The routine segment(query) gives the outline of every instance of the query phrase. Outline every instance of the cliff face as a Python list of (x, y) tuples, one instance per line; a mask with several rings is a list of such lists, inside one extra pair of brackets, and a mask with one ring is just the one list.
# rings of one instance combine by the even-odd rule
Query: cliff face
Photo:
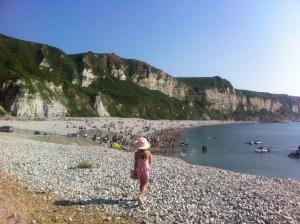
[(102, 101), (101, 96), (95, 96), (94, 107), (95, 110), (98, 116), (110, 116), (109, 112), (107, 110), (104, 105)]
[[(49, 117), (64, 116), (68, 115), (67, 107), (61, 103), (65, 101), (62, 91), (62, 86), (56, 86), (52, 83), (48, 83), (43, 90), (39, 91), (38, 88), (39, 83), (34, 81), (31, 83), (36, 89), (30, 89), (25, 81), (19, 79), (14, 82), (9, 83), (5, 82), (4, 86), (10, 85), (6, 87), (6, 91), (4, 91), (6, 99), (4, 102), (5, 107), (10, 111), (13, 116), (30, 117)], [(50, 91), (55, 94), (51, 96), (46, 98), (42, 97), (42, 94), (46, 91)], [(62, 97), (58, 100), (57, 96)]]
[[(184, 94), (180, 92), (183, 88), (179, 88), (175, 85), (186, 86), (182, 90), (190, 88), (161, 71), (141, 61), (124, 59), (114, 54), (98, 54), (91, 52), (80, 54), (68, 55), (59, 49), (50, 46), (20, 40), (0, 35), (0, 105), (4, 110), (15, 116), (40, 117), (63, 116), (108, 116), (141, 117), (156, 119), (162, 118), (177, 119), (201, 118), (201, 111), (190, 107), (188, 103), (180, 100)], [(146, 79), (153, 74), (158, 76), (152, 82)], [(166, 83), (160, 78), (162, 74), (171, 81)], [(151, 74), (144, 73), (151, 70)]]
[(67, 116), (113, 116), (140, 117), (156, 119), (162, 118), (171, 119), (249, 119), (269, 121), (278, 120), (295, 120), (300, 118), (300, 98), (281, 95), (254, 92), (234, 89), (230, 82), (219, 77), (197, 78), (175, 78), (164, 72), (146, 63), (131, 59), (124, 59), (114, 54), (98, 54), (91, 52), (69, 55), (58, 49), (45, 45), (23, 41), (0, 35), (0, 106), (10, 113), (15, 116), (44, 117)]
[[(81, 66), (78, 66), (78, 70), (83, 69), (81, 73), (81, 85), (85, 87), (92, 86), (93, 81), (94, 81), (98, 78), (106, 78), (106, 76), (110, 76), (115, 78), (121, 81), (129, 80), (139, 85), (140, 86), (145, 87), (151, 90), (156, 90), (161, 92), (168, 96), (176, 98), (180, 100), (184, 100), (191, 96), (192, 88), (179, 81), (175, 78), (160, 70), (152, 66), (140, 61), (133, 60), (123, 59), (114, 54), (95, 54), (91, 52), (90, 53), (84, 54), (73, 55), (74, 59), (80, 62)], [(73, 80), (73, 83), (76, 83), (76, 80)]]
[(134, 73), (131, 80), (141, 86), (143, 86), (152, 90), (157, 90), (169, 96), (176, 98), (180, 100), (184, 100), (188, 98), (191, 91), (190, 87), (181, 82), (180, 82), (175, 78), (162, 71), (152, 71), (150, 66), (146, 66), (143, 68), (138, 68), (136, 72)]
[(273, 113), (281, 113), (283, 112), (299, 114), (300, 101), (300, 97), (294, 97), (281, 95), (267, 94), (267, 97), (249, 96), (242, 91), (237, 90), (233, 89), (234, 90), (227, 89), (226, 91), (222, 92), (215, 88), (205, 90), (205, 96), (208, 103), (207, 108), (214, 110), (218, 110), (222, 113), (229, 114), (237, 111), (242, 109), (246, 112), (259, 112), (263, 110)]

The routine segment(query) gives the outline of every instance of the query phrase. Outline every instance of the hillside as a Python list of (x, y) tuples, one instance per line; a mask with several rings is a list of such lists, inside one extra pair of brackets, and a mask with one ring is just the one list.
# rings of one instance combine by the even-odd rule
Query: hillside
[(0, 105), (14, 116), (49, 116), (53, 115), (76, 116), (105, 116), (140, 117), (156, 119), (160, 118), (179, 119), (185, 119), (201, 117), (200, 111), (189, 107), (188, 103), (166, 95), (155, 89), (146, 88), (138, 84), (140, 77), (145, 74), (145, 69), (149, 72), (163, 72), (141, 61), (123, 59), (114, 54), (97, 54), (89, 52), (83, 54), (69, 55), (58, 49), (50, 46), (23, 41), (0, 35), (0, 83), (1, 87), (0, 94)]
[(132, 59), (124, 59), (115, 54), (102, 54), (90, 52), (69, 55), (57, 48), (46, 45), (24, 41), (0, 35), (0, 100), (1, 115), (4, 110), (14, 116), (37, 117), (70, 116), (103, 116), (140, 117), (154, 119), (232, 119), (274, 121), (289, 120), (299, 120), (300, 98), (283, 95), (278, 95), (234, 89), (230, 82), (219, 77), (183, 78), (175, 78), (164, 72), (144, 62)]

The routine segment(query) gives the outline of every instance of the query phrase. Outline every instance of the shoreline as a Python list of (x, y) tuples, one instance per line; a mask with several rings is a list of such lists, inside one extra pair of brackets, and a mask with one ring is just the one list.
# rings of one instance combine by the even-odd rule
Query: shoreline
[[(168, 121), (169, 123), (168, 129), (163, 126), (158, 130), (167, 130), (172, 129), (174, 124), (181, 122), (179, 129), (182, 133), (177, 143), (184, 142), (185, 136), (189, 130), (202, 127), (209, 126), (231, 125), (238, 124), (259, 124), (258, 122), (244, 121), (243, 122), (237, 121), (217, 121), (219, 120), (208, 121), (174, 120), (149, 120), (134, 118), (134, 123), (138, 121), (143, 122), (151, 122), (164, 123), (165, 125)], [(179, 159), (189, 164), (196, 165), (204, 166), (221, 169), (223, 169), (215, 166), (209, 166), (201, 164), (196, 164), (192, 162), (187, 161), (181, 153), (183, 153), (183, 148), (175, 144), (175, 150), (171, 149), (171, 143), (163, 143), (157, 147), (152, 145), (151, 150), (155, 156), (159, 155), (160, 156), (175, 158)], [(85, 122), (91, 118), (71, 118), (66, 120), (62, 119), (55, 120), (51, 119), (40, 121), (42, 120), (22, 120), (22, 122), (67, 122), (76, 121)], [(291, 177), (285, 177), (265, 176), (263, 175), (237, 171), (223, 168), (224, 170), (229, 171), (236, 172), (242, 174), (249, 174), (266, 177), (273, 178), (277, 178), (293, 180), (299, 182), (300, 181)], [(66, 144), (77, 144), (83, 146), (94, 145), (98, 145), (87, 141), (89, 140), (81, 138), (79, 141), (77, 140), (70, 143), (67, 139)], [(132, 118), (126, 118), (112, 117), (113, 121), (118, 121), (122, 120), (132, 121)], [(150, 131), (150, 135), (139, 135), (149, 138), (147, 137), (154, 135)], [(108, 117), (103, 117), (107, 122), (111, 122)], [(117, 133), (121, 130), (112, 131), (109, 133)], [(130, 149), (126, 151), (131, 153), (135, 149)], [(80, 123), (76, 127), (76, 131), (80, 124), (86, 124), (84, 123)], [(91, 120), (100, 120), (96, 117)], [(110, 144), (107, 145), (108, 148), (114, 148), (110, 146)], [(138, 127), (136, 131), (142, 131)], [(187, 122), (192, 124), (183, 124)], [(100, 146), (106, 146), (104, 143)], [(20, 120), (14, 120), (18, 122)], [(30, 129), (32, 131), (36, 129)], [(57, 142), (52, 140), (51, 142)], [(65, 136), (64, 136), (66, 138), (70, 138)], [(0, 124), (1, 126), (1, 119)]]
[[(239, 124), (256, 124), (260, 122), (246, 121), (224, 121), (214, 120), (210, 121), (196, 120), (149, 120), (137, 118), (133, 118), (134, 122), (140, 121), (147, 122), (153, 122), (162, 123), (166, 124), (168, 122), (172, 124), (172, 125), (165, 129), (167, 130), (172, 129), (174, 124), (179, 122), (183, 123), (179, 128), (182, 133), (177, 143), (184, 142), (185, 136), (189, 130), (196, 128), (208, 126), (230, 125)], [(204, 166), (206, 165), (192, 163), (188, 162), (181, 154), (183, 151), (179, 144), (175, 145), (175, 150), (171, 149), (171, 143), (165, 143), (158, 146), (151, 146), (152, 152), (155, 156), (159, 155), (160, 156), (174, 158), (179, 159), (189, 164), (196, 165)], [(85, 122), (88, 120), (99, 120), (99, 117), (68, 117), (64, 118), (54, 119), (32, 120), (28, 120), (23, 118), (21, 120), (13, 119), (13, 121), (18, 122), (18, 121), (25, 122), (70, 122), (74, 121), (79, 122)], [(102, 121), (104, 118), (106, 122), (111, 122), (110, 118), (115, 122), (124, 120), (131, 121), (133, 120), (131, 118), (109, 117), (102, 117)], [(81, 140), (69, 143), (69, 141), (63, 144), (77, 144), (83, 146), (87, 146), (92, 144), (81, 138)], [(242, 174), (250, 174), (252, 173), (247, 173), (225, 169), (223, 170), (235, 172)], [(293, 180), (299, 182), (300, 181), (292, 178), (284, 177), (279, 177), (282, 179), (286, 179)], [(131, 153), (135, 149), (130, 149), (126, 151)], [(212, 166), (206, 166), (209, 167), (223, 169), (218, 167)], [(165, 130), (164, 126), (157, 130)], [(276, 178), (278, 177), (266, 176), (262, 177)], [(110, 133), (118, 133), (119, 129), (118, 131), (113, 131)], [(86, 123), (81, 123), (76, 127), (76, 131), (80, 124), (84, 124)], [(108, 143), (107, 145), (108, 148), (112, 148)], [(0, 126), (3, 125), (0, 118)], [(140, 135), (148, 138), (149, 136), (145, 135)], [(34, 131), (35, 129), (30, 128), (29, 130)], [(262, 175), (256, 174), (252, 174), (253, 175), (261, 176)], [(55, 141), (51, 140), (48, 142), (57, 142)], [(153, 133), (150, 133), (150, 138), (151, 137)], [(183, 124), (186, 122), (191, 124)], [(106, 146), (102, 144), (101, 146)]]
[[(230, 121), (210, 120), (206, 121), (202, 120), (149, 120), (137, 118), (102, 117), (64, 117), (56, 119), (29, 119), (16, 117), (12, 117), (8, 120), (0, 120), (0, 126), (5, 125), (10, 125), (22, 132), (32, 132), (37, 131), (55, 135), (79, 135), (82, 139), (83, 134), (87, 133), (87, 138), (91, 139), (93, 136), (93, 141), (106, 144), (110, 147), (112, 147), (111, 143), (114, 142), (113, 137), (116, 137), (118, 144), (127, 151), (133, 151), (133, 147), (132, 142), (140, 136), (146, 137), (150, 141), (151, 143), (154, 154), (159, 155), (179, 157), (180, 149), (179, 144), (183, 142), (185, 133), (190, 129), (203, 126), (217, 125), (232, 124), (249, 123), (249, 122), (229, 120)], [(177, 136), (171, 132), (175, 130), (181, 134)], [(78, 127), (83, 127), (87, 130), (78, 130)], [(65, 127), (61, 126), (56, 123), (64, 123)], [(151, 141), (151, 139), (160, 139), (160, 141)], [(147, 131), (142, 130), (145, 127), (149, 127)], [(122, 127), (118, 127), (119, 122), (122, 123)], [(136, 122), (142, 124), (136, 126)], [(51, 128), (54, 123), (55, 129)], [(95, 139), (99, 137), (99, 142)], [(170, 141), (170, 137), (175, 140)], [(30, 121), (30, 125), (26, 124)]]
[[(136, 218), (137, 222), (156, 223), (236, 223), (243, 222), (247, 223), (280, 222), (300, 222), (300, 183), (291, 180), (265, 177), (224, 170), (216, 168), (190, 164), (180, 159), (174, 157), (155, 155), (151, 177), (152, 181), (149, 186), (145, 207), (136, 207), (135, 202), (138, 192), (138, 183), (130, 179), (129, 172), (133, 165), (133, 152), (127, 153), (100, 145), (86, 145), (82, 146), (76, 141), (64, 144), (58, 141), (54, 142), (48, 142), (42, 141), (43, 136), (22, 136), (17, 134), (0, 133), (0, 150), (1, 170), (18, 179), (33, 192), (43, 192), (47, 194), (59, 196), (63, 200), (57, 200), (52, 203), (67, 207), (77, 205), (89, 207), (94, 207), (111, 216), (126, 216)], [(38, 123), (42, 129), (66, 129), (65, 123), (61, 124), (51, 121)], [(92, 169), (69, 169), (77, 166), (79, 162), (85, 160), (92, 164)], [(34, 129), (39, 126), (30, 121), (30, 128)], [(137, 128), (142, 127), (141, 123), (132, 123)], [(167, 126), (160, 122), (157, 126)], [(19, 128), (26, 124), (21, 122)]]

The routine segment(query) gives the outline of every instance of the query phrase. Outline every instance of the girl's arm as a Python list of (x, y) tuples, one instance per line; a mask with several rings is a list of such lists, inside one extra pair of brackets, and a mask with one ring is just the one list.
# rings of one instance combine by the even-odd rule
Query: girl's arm
[(137, 166), (138, 163), (136, 162), (138, 161), (137, 158), (137, 152), (135, 152), (134, 160), (135, 158), (134, 165), (134, 170), (136, 170)]
[(150, 166), (151, 165), (153, 160), (152, 153), (150, 151), (149, 162)]

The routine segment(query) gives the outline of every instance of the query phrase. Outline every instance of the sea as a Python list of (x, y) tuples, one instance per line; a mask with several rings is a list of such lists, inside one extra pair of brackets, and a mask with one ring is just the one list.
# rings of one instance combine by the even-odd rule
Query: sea
[[(300, 182), (300, 159), (292, 158), (288, 157), (289, 154), (297, 149), (300, 144), (300, 122), (293, 123), (255, 123), (251, 124), (247, 123), (223, 125), (205, 126), (189, 129), (185, 135), (184, 139), (185, 143), (189, 143), (192, 147), (186, 147), (186, 153), (182, 152), (181, 155), (184, 160), (189, 163), (219, 168), (238, 172), (278, 178), (291, 178)], [(270, 152), (262, 153), (254, 152), (258, 146), (263, 146), (270, 149)], [(245, 143), (250, 140), (260, 140), (263, 144), (255, 145), (249, 145)], [(203, 144), (207, 146), (207, 152), (203, 154), (202, 149)]]

